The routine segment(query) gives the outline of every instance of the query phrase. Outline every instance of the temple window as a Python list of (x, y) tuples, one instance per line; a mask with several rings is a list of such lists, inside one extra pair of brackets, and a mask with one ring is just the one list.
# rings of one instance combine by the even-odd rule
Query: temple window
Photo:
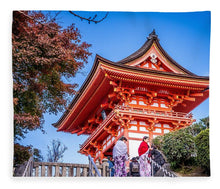
[(157, 107), (159, 107), (159, 104), (158, 103), (154, 103), (150, 106)]
[(136, 126), (132, 126), (128, 129), (131, 130), (137, 130), (137, 127)]
[(158, 128), (153, 132), (157, 133), (161, 133), (162, 132), (160, 128), (159, 130)]
[(155, 127), (161, 127), (161, 124), (155, 124)]
[(139, 130), (142, 131), (149, 131), (145, 128), (147, 127), (139, 127)]
[(171, 132), (169, 131), (171, 130), (164, 129), (164, 134)]
[(121, 132), (119, 129), (118, 133), (118, 137), (121, 133)]
[(107, 145), (108, 147), (111, 143), (111, 141), (108, 141)]
[(165, 128), (169, 128), (171, 127), (167, 124), (163, 124), (163, 127)]
[(115, 137), (112, 137), (112, 143), (115, 139)]
[(123, 127), (122, 129), (121, 127), (121, 134), (124, 130)]
[(132, 124), (137, 125), (137, 121), (131, 121), (130, 124)]
[(146, 105), (143, 101), (139, 101), (139, 105)]
[(103, 148), (103, 150), (106, 149), (106, 145), (104, 145)]
[(146, 125), (146, 123), (142, 121), (140, 121), (139, 124), (142, 125)]
[(109, 135), (107, 139), (108, 140), (112, 137)]
[(136, 100), (132, 100), (129, 104), (137, 104), (137, 101)]
[(164, 104), (163, 103), (159, 105), (162, 107), (163, 108), (169, 108)]

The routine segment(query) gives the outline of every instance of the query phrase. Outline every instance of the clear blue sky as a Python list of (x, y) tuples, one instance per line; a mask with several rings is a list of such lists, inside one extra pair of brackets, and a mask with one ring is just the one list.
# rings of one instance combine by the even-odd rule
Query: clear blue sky
[[(172, 13), (140, 12), (110, 12), (107, 18), (102, 22), (98, 24), (90, 23), (83, 21), (66, 12), (62, 12), (59, 17), (60, 24), (65, 27), (75, 22), (76, 27), (79, 29), (83, 39), (81, 40), (93, 45), (90, 49), (92, 55), (89, 59), (88, 63), (82, 71), (85, 74), (77, 74), (75, 78), (68, 82), (74, 82), (79, 83), (79, 88), (86, 78), (93, 64), (96, 53), (97, 54), (112, 61), (118, 61), (128, 56), (140, 48), (144, 43), (148, 35), (155, 29), (157, 34), (159, 37), (161, 45), (174, 60), (187, 69), (196, 74), (202, 76), (209, 76), (209, 61), (210, 39), (210, 12)], [(26, 145), (32, 145), (36, 148), (40, 149), (46, 159), (47, 147), (53, 139), (58, 139), (68, 147), (68, 149), (64, 155), (63, 162), (83, 163), (87, 163), (87, 157), (78, 153), (79, 148), (79, 144), (82, 144), (88, 136), (79, 136), (61, 132), (57, 132), (55, 128), (51, 124), (56, 122), (61, 117), (62, 113), (57, 114), (59, 115), (45, 115), (45, 119), (44, 130), (47, 132), (44, 134), (40, 131), (34, 131), (27, 134), (25, 139), (21, 141), (21, 144)], [(192, 111), (194, 118), (198, 120), (209, 115), (209, 99), (202, 103), (202, 104)], [(77, 14), (88, 17), (94, 15), (94, 12), (76, 12)], [(101, 18), (106, 13), (100, 12), (98, 14)]]

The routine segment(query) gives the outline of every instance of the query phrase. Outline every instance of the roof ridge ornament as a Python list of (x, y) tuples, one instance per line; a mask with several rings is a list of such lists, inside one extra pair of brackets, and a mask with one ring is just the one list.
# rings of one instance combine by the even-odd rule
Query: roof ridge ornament
[(153, 30), (149, 35), (147, 38), (148, 40), (153, 39), (158, 39), (159, 41), (158, 34), (157, 36), (154, 28)]

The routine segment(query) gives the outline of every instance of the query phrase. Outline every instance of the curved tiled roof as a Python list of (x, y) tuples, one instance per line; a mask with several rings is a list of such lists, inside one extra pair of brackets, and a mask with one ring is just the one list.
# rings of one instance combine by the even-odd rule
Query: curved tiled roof
[(155, 42), (160, 50), (167, 59), (173, 64), (186, 73), (190, 75), (197, 75), (184, 68), (180, 65), (168, 55), (168, 54), (162, 47), (159, 42), (158, 34), (157, 36), (155, 30), (153, 30), (149, 35), (147, 38), (147, 40), (142, 47), (132, 54), (125, 58), (115, 63), (117, 63), (126, 64), (142, 56), (149, 50), (153, 43), (154, 42)]

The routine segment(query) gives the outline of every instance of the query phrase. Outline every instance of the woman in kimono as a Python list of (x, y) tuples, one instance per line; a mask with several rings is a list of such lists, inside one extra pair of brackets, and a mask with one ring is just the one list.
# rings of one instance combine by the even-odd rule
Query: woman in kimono
[(143, 140), (140, 145), (138, 149), (139, 158), (140, 168), (140, 176), (143, 177), (150, 177), (151, 175), (151, 165), (148, 159), (147, 161), (148, 156), (149, 158), (149, 152), (151, 149), (149, 141), (149, 137), (145, 136), (144, 135)]
[(115, 168), (115, 175), (113, 176), (118, 177), (123, 177), (127, 176), (126, 167), (125, 163), (128, 159), (127, 150), (127, 144), (126, 146), (127, 138), (125, 137), (121, 137), (117, 142), (114, 147), (113, 150), (113, 156)]

